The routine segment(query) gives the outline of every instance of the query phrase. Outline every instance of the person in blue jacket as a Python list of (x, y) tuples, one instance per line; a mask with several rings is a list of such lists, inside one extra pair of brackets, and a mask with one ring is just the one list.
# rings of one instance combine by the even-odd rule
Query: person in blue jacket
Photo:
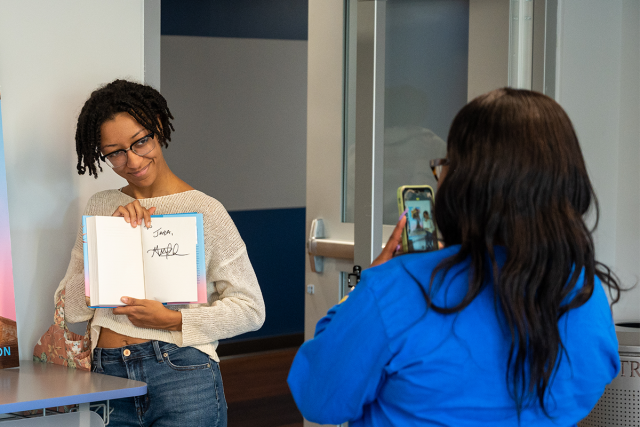
[(617, 339), (604, 285), (617, 302), (621, 287), (609, 269), (595, 260), (593, 237), (583, 218), (592, 205), (598, 206), (577, 138), (568, 116), (554, 100), (540, 93), (504, 88), (478, 97), (465, 106), (454, 119), (448, 138), (446, 167), (437, 175), (439, 187), (435, 200), (435, 219), (442, 234), (444, 250), (393, 257), (405, 219), (401, 220), (384, 251), (362, 275), (362, 280), (344, 302), (332, 308), (316, 327), (315, 337), (302, 345), (295, 358), (287, 380), (295, 400), (305, 419), (323, 424), (350, 422), (350, 426), (573, 426), (588, 414), (620, 368)]

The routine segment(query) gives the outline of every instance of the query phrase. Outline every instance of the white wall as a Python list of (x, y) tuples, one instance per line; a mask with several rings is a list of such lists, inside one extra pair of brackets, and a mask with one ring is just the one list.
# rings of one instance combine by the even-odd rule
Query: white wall
[(468, 97), (469, 101), (480, 95), (496, 88), (508, 85), (509, 29), (509, 3), (502, 0), (469, 0), (469, 44)]
[[(20, 358), (26, 360), (31, 359), (34, 344), (53, 321), (53, 294), (67, 267), (84, 205), (91, 195), (100, 190), (122, 186), (124, 181), (107, 168), (97, 181), (88, 175), (78, 176), (76, 170), (75, 125), (80, 109), (92, 90), (99, 85), (120, 77), (143, 81), (145, 74), (145, 37), (160, 39), (159, 20), (144, 33), (145, 0), (111, 0), (107, 2), (72, 0), (0, 0), (0, 78), (14, 277)], [(159, 16), (159, 1), (146, 1), (146, 8), (158, 8), (153, 15)], [(159, 85), (159, 72), (148, 68), (148, 74), (158, 77), (154, 84)]]
[(163, 93), (173, 114), (176, 131), (174, 141), (170, 142), (165, 156), (173, 171), (191, 185), (219, 200), (229, 211), (305, 207), (306, 201), (306, 111), (307, 40), (293, 40), (179, 36), (164, 35), (162, 39), (162, 69)]
[[(600, 221), (595, 236), (597, 258), (614, 269), (627, 287), (640, 281), (640, 41), (640, 3), (636, 0), (561, 0), (559, 4), (557, 72), (557, 99), (568, 113), (576, 129), (600, 205)], [(640, 285), (634, 290), (623, 294), (621, 303), (613, 307), (616, 321), (640, 320)]]

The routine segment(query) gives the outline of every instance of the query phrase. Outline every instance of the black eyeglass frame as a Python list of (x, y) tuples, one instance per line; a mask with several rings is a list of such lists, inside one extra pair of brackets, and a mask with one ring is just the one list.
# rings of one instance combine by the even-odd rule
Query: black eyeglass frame
[(447, 166), (449, 165), (449, 159), (447, 158), (437, 158), (439, 159), (434, 159), (430, 160), (430, 167), (435, 178), (436, 182), (438, 182), (439, 181), (438, 172), (436, 172), (436, 168), (438, 167)]
[(123, 152), (126, 156), (127, 151), (131, 151), (135, 154), (141, 157), (145, 156), (151, 152), (155, 149), (157, 144), (154, 145), (153, 148), (146, 153), (142, 155), (137, 153), (134, 147), (135, 145), (144, 139), (147, 138), (153, 139), (155, 133), (151, 132), (150, 133), (140, 138), (132, 143), (129, 148), (125, 149), (116, 150), (106, 155), (99, 154), (100, 159), (113, 169), (119, 168), (125, 166), (126, 162), (120, 166), (113, 166), (110, 160), (107, 159), (107, 157), (119, 152)]

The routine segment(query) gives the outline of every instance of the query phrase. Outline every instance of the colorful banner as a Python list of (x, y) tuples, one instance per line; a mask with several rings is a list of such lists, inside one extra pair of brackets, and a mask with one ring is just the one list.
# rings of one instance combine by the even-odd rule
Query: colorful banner
[(13, 277), (10, 236), (7, 189), (2, 122), (2, 111), (0, 98), (0, 369), (19, 366), (17, 331)]

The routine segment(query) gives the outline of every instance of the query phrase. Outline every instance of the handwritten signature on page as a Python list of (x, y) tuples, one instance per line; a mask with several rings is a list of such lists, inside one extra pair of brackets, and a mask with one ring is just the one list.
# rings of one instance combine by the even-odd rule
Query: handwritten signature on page
[(152, 233), (154, 238), (159, 236), (174, 235), (172, 234), (174, 233), (169, 230), (164, 230), (161, 228), (160, 228)]
[(151, 257), (157, 256), (162, 257), (168, 258), (174, 256), (186, 256), (190, 254), (182, 254), (178, 253), (179, 249), (178, 243), (172, 244), (170, 242), (166, 248), (159, 248), (159, 245), (157, 245), (152, 249), (147, 250), (147, 253), (152, 252)]

